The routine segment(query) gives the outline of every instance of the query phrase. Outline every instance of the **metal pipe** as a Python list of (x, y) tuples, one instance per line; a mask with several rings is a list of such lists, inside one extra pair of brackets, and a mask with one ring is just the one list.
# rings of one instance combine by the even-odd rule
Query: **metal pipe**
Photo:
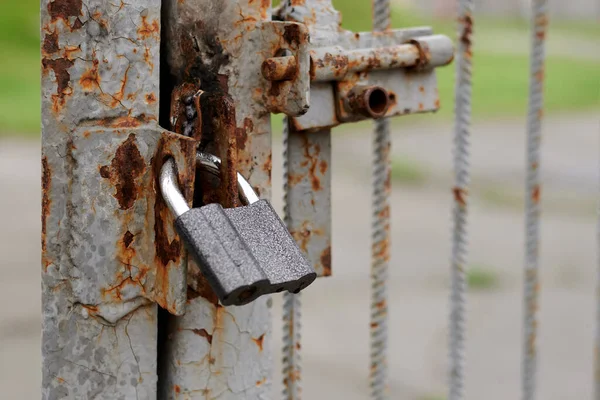
[(432, 68), (449, 64), (454, 58), (454, 49), (451, 39), (444, 35), (428, 35), (411, 39), (408, 43), (371, 49), (360, 49), (346, 50), (339, 46), (311, 49), (311, 82), (326, 82), (343, 80), (348, 73), (383, 70), (398, 68), (408, 68), (415, 67), (419, 69)]

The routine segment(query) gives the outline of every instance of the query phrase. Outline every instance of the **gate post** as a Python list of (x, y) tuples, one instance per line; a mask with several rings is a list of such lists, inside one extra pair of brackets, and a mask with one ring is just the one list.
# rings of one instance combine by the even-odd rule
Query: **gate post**
[(42, 344), (43, 366), (42, 398), (156, 399), (157, 308), (153, 301), (173, 313), (182, 314), (186, 295), (185, 252), (173, 229), (173, 220), (159, 193), (156, 177), (164, 157), (172, 156), (177, 164), (182, 192), (190, 199), (193, 187), (196, 141), (158, 128), (159, 90), (160, 0), (138, 0), (134, 2), (90, 0), (41, 0), (42, 72)]

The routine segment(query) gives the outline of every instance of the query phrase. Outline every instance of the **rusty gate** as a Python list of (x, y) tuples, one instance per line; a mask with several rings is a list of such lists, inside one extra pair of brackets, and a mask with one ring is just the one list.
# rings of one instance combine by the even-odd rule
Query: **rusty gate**
[[(468, 202), (473, 0), (459, 0), (458, 37), (437, 36), (429, 27), (390, 28), (390, 0), (373, 0), (373, 32), (352, 32), (342, 29), (340, 16), (329, 0), (287, 0), (275, 9), (269, 0), (42, 0), (42, 65), (43, 175), (42, 184), (43, 398), (146, 399), (165, 398), (271, 399), (271, 300), (265, 295), (244, 306), (223, 307), (195, 259), (188, 258), (182, 239), (175, 233), (173, 216), (161, 194), (159, 176), (166, 159), (175, 161), (177, 183), (190, 205), (218, 203), (225, 207), (239, 206), (237, 172), (245, 177), (263, 200), (271, 197), (271, 113), (285, 113), (284, 141), (285, 225), (320, 277), (332, 276), (331, 241), (331, 128), (349, 122), (375, 118), (373, 166), (372, 291), (370, 384), (373, 399), (388, 399), (386, 362), (388, 309), (386, 283), (389, 258), (390, 131), (388, 117), (437, 110), (440, 106), (434, 69), (456, 61), (455, 173), (451, 267), (449, 400), (464, 399), (463, 388), (467, 206)], [(522, 385), (523, 400), (534, 399), (536, 367), (537, 259), (540, 190), (539, 171), (546, 0), (533, 0), (533, 39), (528, 136), (525, 285)], [(301, 399), (300, 336), (301, 294), (284, 293), (284, 399)], [(206, 179), (195, 170), (197, 149), (218, 156), (222, 163), (217, 179)], [(599, 384), (594, 398), (600, 399)]]

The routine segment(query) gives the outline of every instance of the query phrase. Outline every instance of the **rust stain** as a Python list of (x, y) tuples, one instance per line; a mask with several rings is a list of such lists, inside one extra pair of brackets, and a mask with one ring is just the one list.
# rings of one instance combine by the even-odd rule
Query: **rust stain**
[(57, 0), (48, 3), (47, 9), (53, 23), (54, 22), (59, 19), (61, 19), (68, 25), (69, 21), (69, 17), (77, 17), (82, 16), (82, 0)]
[(144, 61), (147, 63), (150, 68), (150, 72), (153, 73), (154, 67), (154, 65), (152, 61), (152, 56), (150, 52), (150, 48), (146, 46), (144, 52)]
[(464, 189), (458, 187), (454, 187), (456, 188), (453, 188), (453, 192), (455, 201), (462, 207), (466, 207), (466, 203), (467, 191)]
[(213, 335), (209, 334), (205, 329), (192, 329), (192, 332), (199, 336), (203, 337), (207, 340), (209, 344), (212, 344)]
[(174, 385), (174, 389), (175, 393), (179, 394), (181, 393), (181, 389), (179, 385)]
[(125, 142), (122, 143), (117, 150), (110, 166), (104, 166), (100, 168), (100, 175), (106, 179), (110, 179), (116, 190), (114, 196), (117, 200), (121, 209), (126, 210), (132, 207), (137, 198), (138, 192), (136, 184), (136, 180), (144, 173), (145, 168), (145, 164), (136, 144), (135, 135), (132, 133)]
[(424, 110), (424, 106), (423, 103), (419, 103), (418, 108), (420, 111)]
[(540, 201), (541, 189), (539, 185), (535, 185), (533, 189), (532, 190), (531, 199), (532, 197), (533, 202), (537, 204)]
[(74, 65), (73, 61), (64, 58), (52, 59), (43, 58), (42, 63), (43, 67), (46, 71), (49, 68), (53, 70), (55, 75), (57, 87), (56, 93), (52, 95), (53, 112), (58, 113), (65, 104), (65, 97), (72, 94), (72, 90), (70, 83), (71, 75), (70, 77), (69, 69)]
[(319, 169), (321, 173), (321, 174), (325, 174), (328, 168), (328, 165), (326, 161), (325, 160), (321, 160), (319, 164)]
[(328, 246), (321, 254), (320, 258), (321, 264), (323, 268), (323, 276), (330, 276), (332, 275), (331, 262), (331, 246)]
[(440, 103), (440, 99), (438, 97), (435, 101), (434, 106), (435, 104), (435, 108), (439, 109), (441, 105)]
[(62, 384), (66, 381), (61, 377), (57, 377), (56, 380), (57, 378), (58, 383)]
[(263, 351), (263, 346), (264, 338), (265, 334), (262, 334), (260, 337), (256, 338), (252, 338), (252, 339), (256, 344), (261, 352)]
[(270, 173), (270, 172), (272, 168), (272, 154), (269, 154), (268, 158), (262, 166), (262, 170), (268, 173)]
[(465, 55), (468, 59), (472, 57), (472, 42), (473, 26), (474, 22), (472, 17), (468, 12), (464, 17), (459, 19), (459, 22), (462, 26), (462, 31), (459, 39), (461, 43), (465, 45), (466, 49), (465, 50)]
[[(320, 191), (322, 188), (321, 184), (320, 179), (317, 175), (316, 171), (318, 166), (320, 153), (321, 149), (319, 144), (311, 145), (307, 135), (303, 135), (303, 142), (305, 162), (304, 166), (308, 165), (308, 176), (311, 182), (312, 189), (315, 191)], [(311, 147), (314, 150), (311, 154)]]
[(266, 382), (267, 378), (265, 377), (262, 378), (262, 379), (256, 382), (256, 386), (260, 386), (264, 384)]
[(63, 50), (63, 57), (70, 60), (73, 60), (74, 58), (72, 54), (80, 52), (81, 50), (80, 46), (65, 46), (65, 48)]
[(145, 102), (148, 104), (152, 104), (156, 102), (157, 101), (156, 97), (154, 93), (150, 93), (145, 96)]
[(41, 221), (42, 237), (42, 252), (45, 252), (46, 248), (46, 229), (47, 219), (50, 213), (50, 206), (51, 202), (49, 197), (49, 193), (52, 179), (52, 173), (48, 163), (47, 157), (45, 155), (42, 159), (42, 217)]
[(98, 65), (99, 63), (97, 59), (94, 59), (92, 67), (88, 70), (83, 73), (80, 78), (79, 83), (85, 92), (91, 92), (96, 88), (100, 88), (100, 78), (98, 72)]
[(58, 34), (55, 30), (54, 32), (45, 34), (44, 40), (43, 42), (42, 49), (46, 54), (50, 54), (55, 53), (59, 51), (58, 36)]
[(160, 39), (160, 28), (158, 20), (153, 20), (152, 22), (148, 22), (146, 15), (141, 17), (142, 21), (141, 26), (137, 29), (138, 38), (143, 40), (144, 39), (154, 38), (155, 39)]

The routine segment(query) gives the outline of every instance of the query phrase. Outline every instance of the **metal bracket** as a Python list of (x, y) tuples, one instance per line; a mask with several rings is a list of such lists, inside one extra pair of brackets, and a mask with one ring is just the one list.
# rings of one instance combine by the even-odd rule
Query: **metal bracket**
[(315, 48), (311, 50), (311, 93), (313, 104), (306, 114), (292, 119), (293, 128), (300, 131), (333, 127), (345, 122), (352, 122), (372, 118), (388, 117), (415, 113), (436, 111), (440, 106), (434, 67), (446, 65), (452, 61), (454, 52), (452, 43), (448, 37), (441, 35), (432, 35), (431, 29), (424, 27), (403, 29), (374, 33), (370, 32), (356, 33), (342, 31), (337, 37), (333, 46)]

